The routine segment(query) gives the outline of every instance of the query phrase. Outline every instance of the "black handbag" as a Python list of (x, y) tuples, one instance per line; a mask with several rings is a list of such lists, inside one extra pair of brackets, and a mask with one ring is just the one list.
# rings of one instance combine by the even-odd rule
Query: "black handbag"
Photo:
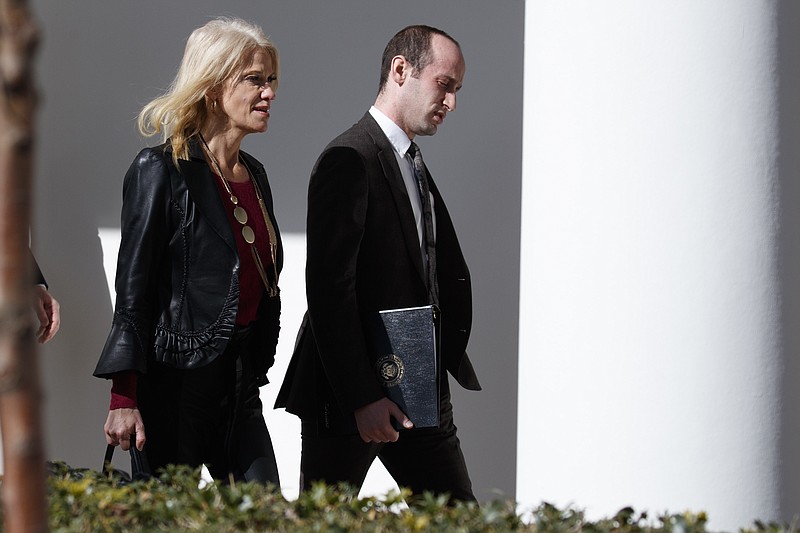
[(111, 463), (116, 446), (111, 445), (107, 445), (102, 471), (105, 476), (115, 478), (122, 484), (138, 481), (146, 481), (152, 478), (152, 474), (145, 453), (137, 449), (135, 445), (135, 435), (131, 435), (130, 440), (131, 474), (121, 470), (115, 469)]

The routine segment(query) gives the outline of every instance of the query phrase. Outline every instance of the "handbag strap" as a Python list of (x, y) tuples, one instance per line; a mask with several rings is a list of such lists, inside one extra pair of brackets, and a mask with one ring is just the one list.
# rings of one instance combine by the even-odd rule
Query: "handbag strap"
[(132, 472), (131, 476), (134, 481), (151, 479), (152, 475), (146, 455), (143, 450), (139, 451), (135, 445), (135, 436), (131, 436), (131, 442), (130, 451)]
[(101, 472), (106, 475), (109, 473), (111, 463), (113, 456), (115, 446), (108, 444), (106, 450), (104, 460), (102, 467)]
[[(130, 447), (129, 451), (131, 459), (131, 478), (133, 481), (142, 480), (146, 480), (152, 477), (148, 461), (145, 453), (137, 449), (135, 445), (136, 437), (134, 433), (130, 437)], [(106, 449), (103, 466), (101, 471), (107, 475), (111, 469), (111, 463), (116, 446), (108, 444)]]

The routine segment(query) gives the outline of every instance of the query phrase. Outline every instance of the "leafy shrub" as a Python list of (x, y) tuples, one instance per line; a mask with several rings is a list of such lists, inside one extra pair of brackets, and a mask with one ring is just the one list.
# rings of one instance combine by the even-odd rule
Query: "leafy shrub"
[[(211, 483), (199, 489), (200, 473), (183, 467), (171, 467), (156, 479), (126, 483), (118, 478), (109, 478), (90, 470), (69, 468), (65, 463), (52, 463), (49, 481), (49, 519), (51, 531), (59, 533), (156, 531), (171, 532), (259, 532), (266, 531), (289, 532), (480, 532), (593, 533), (597, 532), (638, 533), (650, 532), (701, 533), (706, 531), (706, 518), (703, 513), (665, 514), (651, 521), (645, 513), (637, 513), (631, 508), (622, 509), (613, 517), (593, 522), (586, 519), (582, 511), (571, 508), (561, 509), (546, 503), (528, 512), (520, 513), (513, 502), (495, 501), (478, 505), (471, 503), (447, 504), (447, 498), (428, 494), (414, 500), (410, 508), (402, 503), (411, 496), (409, 492), (392, 493), (382, 498), (359, 498), (356, 490), (345, 486), (330, 487), (319, 483), (293, 501), (286, 500), (277, 488), (253, 483)], [(756, 523), (752, 531), (777, 532), (786, 529), (776, 524)]]

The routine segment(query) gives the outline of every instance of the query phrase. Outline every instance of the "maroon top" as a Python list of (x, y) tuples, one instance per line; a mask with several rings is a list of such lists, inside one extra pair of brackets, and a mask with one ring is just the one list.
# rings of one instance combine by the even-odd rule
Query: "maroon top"
[[(233, 216), (233, 205), (221, 181), (216, 180), (229, 222), (231, 223), (236, 240), (240, 260), (239, 283), (239, 296), (238, 311), (236, 321), (236, 325), (246, 325), (258, 318), (258, 308), (265, 291), (265, 287), (258, 270), (251, 250), (253, 246), (245, 241), (241, 231), (243, 226)], [(247, 213), (248, 217), (247, 225), (252, 228), (255, 234), (255, 245), (265, 269), (269, 272), (272, 268), (272, 262), (269, 244), (269, 235), (255, 190), (253, 180), (239, 183), (229, 182), (233, 194), (238, 198), (239, 206), (243, 207)]]

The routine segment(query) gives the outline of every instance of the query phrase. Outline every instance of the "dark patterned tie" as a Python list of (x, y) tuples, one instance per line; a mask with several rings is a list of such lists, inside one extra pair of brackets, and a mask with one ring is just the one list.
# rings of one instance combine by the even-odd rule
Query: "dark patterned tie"
[(412, 156), (414, 173), (416, 178), (422, 207), (423, 227), (423, 237), (425, 253), (427, 263), (426, 268), (428, 280), (428, 286), (430, 303), (438, 304), (439, 298), (438, 282), (436, 268), (435, 234), (433, 224), (433, 219), (429, 187), (424, 165), (420, 151), (416, 144), (412, 142), (408, 152)]

